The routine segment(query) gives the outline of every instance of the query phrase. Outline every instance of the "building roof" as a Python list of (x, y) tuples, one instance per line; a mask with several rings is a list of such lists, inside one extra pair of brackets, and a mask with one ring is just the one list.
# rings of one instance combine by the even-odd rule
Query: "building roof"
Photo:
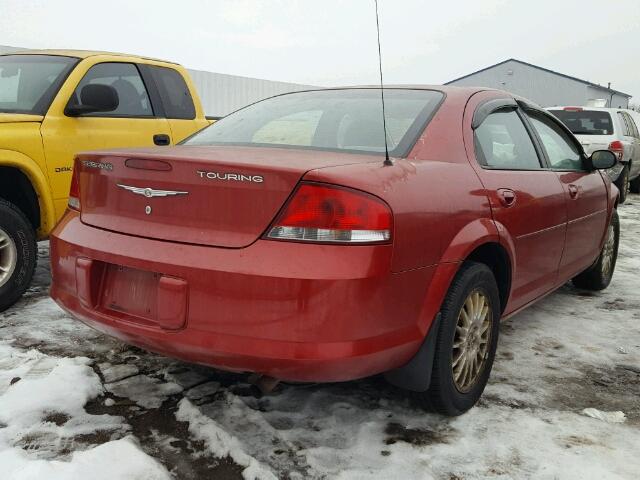
[(524, 65), (549, 73), (556, 75), (579, 82), (592, 87), (601, 89), (630, 98), (632, 97), (632, 95), (622, 92), (591, 82), (575, 77), (564, 74), (513, 58), (511, 58), (506, 60), (484, 68), (445, 83), (445, 85), (449, 85), (453, 83), (501, 65), (511, 62), (515, 62)]
[(139, 58), (143, 59), (175, 64), (174, 62), (137, 55), (102, 51), (78, 50), (68, 49), (39, 49), (41, 50), (27, 49), (22, 50), (18, 49), (13, 49), (9, 52), (4, 53), (6, 54), (35, 55), (48, 55), (73, 57), (83, 59), (94, 56), (102, 55), (117, 56), (123, 56)]

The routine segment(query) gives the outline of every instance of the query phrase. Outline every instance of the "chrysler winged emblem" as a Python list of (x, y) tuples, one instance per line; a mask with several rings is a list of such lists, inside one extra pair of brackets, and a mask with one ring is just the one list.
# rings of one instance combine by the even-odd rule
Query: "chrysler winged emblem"
[(146, 187), (138, 187), (121, 184), (117, 184), (117, 186), (138, 195), (141, 195), (147, 198), (158, 197), (163, 197), (181, 195), (186, 195), (190, 192), (184, 191), (162, 190)]

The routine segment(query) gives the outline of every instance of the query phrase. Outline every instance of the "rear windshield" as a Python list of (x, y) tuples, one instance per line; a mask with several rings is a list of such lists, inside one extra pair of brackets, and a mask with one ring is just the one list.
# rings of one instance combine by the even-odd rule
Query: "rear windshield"
[[(293, 93), (267, 99), (244, 108), (222, 119), (183, 142), (186, 145), (222, 145), (267, 146), (380, 154), (385, 151), (380, 89), (368, 88), (312, 91)], [(443, 92), (426, 90), (384, 89), (388, 147), (390, 155), (398, 157), (406, 156), (443, 99)]]
[(68, 73), (78, 61), (77, 58), (43, 55), (9, 55), (0, 57), (0, 113), (12, 113), (45, 114), (51, 102)]
[(605, 111), (585, 110), (580, 111), (566, 110), (549, 110), (558, 118), (576, 135), (612, 135), (614, 131), (612, 119), (609, 113)]

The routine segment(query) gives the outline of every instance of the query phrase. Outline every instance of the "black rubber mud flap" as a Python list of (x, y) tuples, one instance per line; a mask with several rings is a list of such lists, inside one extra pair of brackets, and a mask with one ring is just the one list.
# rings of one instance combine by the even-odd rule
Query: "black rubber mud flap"
[(393, 385), (410, 391), (419, 392), (423, 392), (427, 391), (430, 385), (436, 345), (441, 316), (439, 312), (434, 320), (424, 341), (419, 350), (409, 362), (403, 366), (385, 373), (384, 376), (387, 381)]

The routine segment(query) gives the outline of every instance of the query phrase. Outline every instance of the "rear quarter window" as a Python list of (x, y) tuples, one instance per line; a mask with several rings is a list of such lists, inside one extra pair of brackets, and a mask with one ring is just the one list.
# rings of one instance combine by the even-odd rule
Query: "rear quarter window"
[(152, 66), (148, 66), (150, 72), (159, 92), (165, 111), (166, 117), (172, 119), (186, 119), (191, 120), (196, 118), (195, 106), (189, 89), (182, 75), (177, 71), (166, 67)]

